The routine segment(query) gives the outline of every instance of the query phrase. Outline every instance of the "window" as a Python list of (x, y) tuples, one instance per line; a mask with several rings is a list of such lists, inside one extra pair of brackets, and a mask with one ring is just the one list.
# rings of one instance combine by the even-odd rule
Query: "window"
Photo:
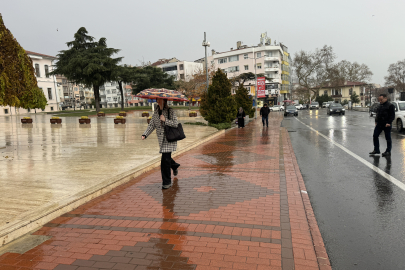
[(228, 72), (235, 72), (239, 71), (239, 66), (233, 66), (235, 67), (230, 67), (228, 68)]
[(51, 100), (52, 100), (52, 88), (48, 88), (47, 91), (48, 89), (48, 99)]
[(328, 91), (326, 90), (324, 90), (324, 95), (327, 95), (328, 93)]
[(54, 107), (51, 107), (51, 111), (55, 110), (54, 109)]
[(249, 70), (249, 66), (248, 65), (244, 65), (244, 70)]
[(31, 110), (28, 108), (27, 111), (29, 114)]
[(42, 109), (41, 108), (42, 112), (46, 110)]
[(35, 73), (37, 77), (40, 77), (40, 69), (39, 64), (35, 64)]
[(180, 64), (179, 67), (180, 70), (184, 70), (184, 65), (182, 64)]
[(116, 94), (117, 90), (113, 89), (112, 92), (112, 94)]
[(248, 59), (248, 54), (244, 54), (244, 59)]
[(220, 58), (222, 59), (218, 59), (218, 64), (228, 63), (227, 62), (227, 58)]
[(262, 64), (260, 63), (258, 64), (257, 65), (257, 69), (261, 69), (262, 68)]
[(62, 84), (66, 84), (67, 82), (67, 80), (66, 79), (62, 79)]
[(235, 56), (230, 56), (229, 58), (229, 62), (239, 61), (237, 60), (239, 60), (239, 56), (237, 55)]
[(74, 91), (78, 91), (78, 87), (76, 87), (75, 86)]
[(349, 95), (352, 95), (353, 93), (353, 89), (351, 87), (349, 90)]
[(51, 77), (49, 75), (49, 69), (48, 65), (45, 65), (45, 74), (46, 78), (47, 78)]
[(273, 54), (273, 52), (272, 51), (268, 51), (267, 54), (267, 56), (271, 57)]
[(257, 52), (259, 53), (256, 53), (256, 57), (259, 58), (261, 57), (261, 52)]
[(110, 101), (111, 101), (111, 97), (107, 97), (107, 100)]
[(164, 72), (177, 70), (177, 65), (175, 66), (167, 67), (163, 67), (162, 69)]
[(4, 109), (4, 114), (8, 114), (8, 112), (9, 114), (8, 109)]
[(184, 80), (185, 77), (184, 74), (180, 74), (180, 79)]
[(106, 93), (109, 94), (111, 93), (110, 90), (106, 90)]

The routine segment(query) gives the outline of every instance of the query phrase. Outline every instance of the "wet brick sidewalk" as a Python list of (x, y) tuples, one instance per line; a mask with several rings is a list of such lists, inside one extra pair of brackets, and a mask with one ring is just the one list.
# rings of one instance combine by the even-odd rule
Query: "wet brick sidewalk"
[(174, 178), (172, 189), (161, 190), (160, 169), (155, 169), (108, 193), (50, 222), (33, 234), (53, 237), (23, 254), (7, 253), (0, 256), (0, 269), (51, 269), (64, 270), (127, 269), (191, 269), (203, 270), (254, 269), (331, 269), (296, 160), (286, 130), (279, 126), (283, 115), (274, 113), (269, 120), (270, 128), (263, 128), (260, 121), (253, 121), (245, 129), (234, 129), (215, 139), (177, 157), (176, 161), (181, 164), (178, 176)]

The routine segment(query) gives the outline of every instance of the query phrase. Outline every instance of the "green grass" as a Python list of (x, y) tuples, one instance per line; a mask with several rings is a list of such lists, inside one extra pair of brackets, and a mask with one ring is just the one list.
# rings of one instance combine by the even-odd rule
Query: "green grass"
[[(95, 110), (89, 111), (91, 110), (79, 110), (81, 109), (74, 111), (68, 110), (70, 111), (65, 111), (49, 113), (48, 114), (56, 115), (60, 117), (75, 117), (86, 116), (97, 115), (97, 113)], [(153, 107), (149, 106), (137, 106), (135, 107), (128, 107), (124, 108), (124, 111), (151, 111)], [(119, 113), (121, 110), (122, 112), (121, 107), (117, 107), (119, 108), (102, 108), (99, 110), (107, 114), (115, 113)], [(187, 110), (190, 108), (187, 106), (173, 106), (172, 108), (176, 110)], [(193, 111), (193, 106), (192, 109)]]
[(185, 122), (184, 124), (193, 125), (197, 125), (206, 126), (208, 125), (202, 122)]

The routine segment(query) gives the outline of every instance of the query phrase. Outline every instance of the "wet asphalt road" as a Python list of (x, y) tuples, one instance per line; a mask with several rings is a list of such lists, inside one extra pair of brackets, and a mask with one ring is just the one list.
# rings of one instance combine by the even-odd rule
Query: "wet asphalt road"
[[(399, 134), (394, 127), (392, 132), (393, 146), (391, 158), (380, 157), (371, 157), (367, 154), (373, 150), (372, 135), (374, 127), (374, 118), (363, 112), (347, 111), (345, 116), (327, 116), (325, 108), (317, 111), (300, 111), (298, 118), (290, 117), (284, 119), (283, 126), (288, 129), (301, 172), (303, 176), (319, 227), (323, 237), (333, 269), (343, 270), (354, 269), (368, 270), (377, 269), (405, 269), (405, 191), (400, 188), (357, 159), (307, 127), (301, 121), (344, 147), (402, 182), (405, 182), (405, 133)], [(383, 133), (380, 138), (380, 151), (385, 151), (386, 142)]]

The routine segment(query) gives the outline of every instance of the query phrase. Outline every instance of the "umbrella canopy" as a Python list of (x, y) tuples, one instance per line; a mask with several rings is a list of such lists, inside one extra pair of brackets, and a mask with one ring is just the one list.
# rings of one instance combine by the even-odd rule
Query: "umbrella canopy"
[(143, 90), (136, 95), (135, 97), (150, 99), (153, 99), (160, 98), (175, 101), (189, 101), (186, 96), (179, 92), (178, 91), (161, 88), (162, 89), (155, 89), (151, 88), (153, 89), (147, 89)]

